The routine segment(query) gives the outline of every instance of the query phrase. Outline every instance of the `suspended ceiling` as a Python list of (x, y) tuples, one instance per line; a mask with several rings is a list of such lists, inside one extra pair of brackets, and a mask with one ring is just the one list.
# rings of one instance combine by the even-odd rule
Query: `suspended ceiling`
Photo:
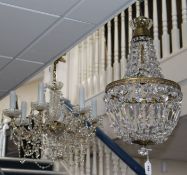
[(73, 47), (77, 43), (87, 35), (103, 24), (110, 18), (111, 18), (121, 10), (126, 8), (134, 0), (32, 0), (28, 1), (24, 0), (0, 0), (0, 79), (0, 98), (6, 95), (10, 90), (14, 89), (23, 82), (30, 78), (53, 60)]

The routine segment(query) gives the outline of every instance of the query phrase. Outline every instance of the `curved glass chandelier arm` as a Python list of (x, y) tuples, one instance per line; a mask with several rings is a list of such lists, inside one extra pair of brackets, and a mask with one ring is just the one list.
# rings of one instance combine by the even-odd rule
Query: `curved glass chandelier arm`
[(54, 82), (58, 81), (56, 79), (57, 74), (56, 76), (57, 71), (56, 73), (57, 69), (57, 64), (60, 62), (65, 62), (65, 60), (63, 56), (59, 58), (55, 61), (54, 61), (53, 65), (53, 69), (51, 70), (53, 79), (52, 81)]

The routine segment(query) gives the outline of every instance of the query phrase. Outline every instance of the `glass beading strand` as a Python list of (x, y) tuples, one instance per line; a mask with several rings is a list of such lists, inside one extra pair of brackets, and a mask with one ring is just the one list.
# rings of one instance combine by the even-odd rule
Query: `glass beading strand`
[[(80, 112), (79, 106), (73, 107), (72, 111), (67, 108), (66, 104), (61, 92), (62, 83), (56, 81), (46, 86), (50, 92), (50, 103), (39, 104), (35, 102), (31, 104), (32, 109), (30, 114), (27, 118), (27, 122), (21, 120), (21, 118), (17, 118), (18, 116), (18, 110), (13, 111), (5, 110), (5, 114), (9, 115), (12, 119), (10, 124), (11, 132), (11, 137), (14, 142), (18, 147), (19, 155), (25, 158), (31, 158), (38, 159), (42, 158), (54, 161), (58, 159), (62, 159), (67, 163), (71, 153), (74, 155), (76, 150), (80, 156), (73, 160), (73, 164), (79, 164), (80, 166), (81, 161), (84, 161), (83, 157), (85, 157), (86, 151), (91, 142), (94, 140), (96, 127), (101, 126), (102, 117), (100, 116), (96, 117), (92, 116), (92, 108), (87, 108)], [(38, 166), (44, 168), (44, 166)]]
[(177, 124), (181, 109), (182, 93), (179, 85), (172, 81), (164, 79), (160, 69), (153, 43), (153, 39), (149, 36), (137, 35), (139, 31), (138, 31), (137, 27), (141, 28), (147, 26), (148, 30), (150, 27), (149, 22), (151, 21), (143, 17), (138, 17), (132, 23), (136, 33), (131, 42), (131, 51), (128, 58), (127, 65), (127, 70), (124, 79), (113, 82), (107, 85), (104, 99), (108, 115), (112, 122), (112, 126), (119, 137), (121, 137), (125, 142), (143, 145), (159, 144), (165, 142), (171, 134)]

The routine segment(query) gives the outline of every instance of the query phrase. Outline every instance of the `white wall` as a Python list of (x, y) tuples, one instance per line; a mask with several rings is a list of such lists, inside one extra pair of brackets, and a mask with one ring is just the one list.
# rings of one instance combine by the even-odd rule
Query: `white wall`
[(179, 161), (165, 160), (164, 161), (158, 160), (154, 159), (156, 160), (151, 160), (153, 171), (153, 175), (187, 175), (187, 162), (183, 161)]
[(181, 116), (183, 116), (187, 114), (187, 107), (186, 109), (187, 101), (187, 67), (186, 69), (187, 63), (187, 48), (183, 48), (185, 49), (182, 49), (177, 53), (171, 55), (166, 59), (164, 59), (161, 63), (161, 65), (162, 71), (166, 79), (169, 79), (178, 82), (181, 86), (182, 91), (183, 95), (183, 99), (182, 106)]
[[(169, 160), (165, 160), (151, 159), (150, 161), (152, 165), (152, 175), (187, 175), (187, 162), (185, 161), (179, 161)], [(130, 169), (131, 168), (127, 168), (127, 174), (125, 175), (129, 175), (134, 174)], [(142, 164), (144, 164), (144, 162), (145, 161), (140, 161), (143, 162)], [(145, 165), (141, 165), (143, 166)], [(120, 173), (119, 175), (121, 175)]]
[[(150, 161), (152, 165), (152, 175), (187, 175), (187, 162), (185, 161), (164, 160), (153, 159), (150, 160)], [(126, 174), (124, 175), (134, 175), (136, 174), (128, 167), (122, 162), (118, 160), (117, 159), (118, 163), (117, 168), (118, 166), (117, 175), (123, 175), (125, 174), (122, 174), (121, 169), (122, 165), (125, 169), (126, 167)], [(111, 156), (110, 161), (110, 166), (109, 164), (110, 170), (110, 175), (111, 175), (115, 174), (114, 169), (114, 161)], [(103, 164), (104, 168), (104, 175), (106, 175), (106, 169), (105, 154), (104, 156), (104, 160)], [(99, 157), (97, 157), (97, 174), (99, 175)], [(136, 159), (139, 163), (140, 161), (143, 167), (144, 165), (145, 160), (138, 161), (141, 159)], [(91, 166), (92, 164), (92, 157), (91, 159)], [(91, 171), (92, 173), (92, 168)]]
[(67, 90), (68, 96), (67, 96), (69, 100), (70, 100), (72, 104), (78, 104), (78, 97), (77, 99), (79, 92), (79, 86), (78, 86), (79, 84), (78, 79), (79, 75), (78, 66), (78, 47), (79, 46), (75, 47), (68, 53), (67, 58), (68, 56), (67, 63), (68, 68), (67, 71), (68, 71), (67, 76), (68, 77), (67, 80)]
[[(68, 98), (68, 64), (67, 64), (68, 61), (65, 62), (67, 63), (62, 62), (59, 62), (57, 65), (57, 81), (59, 81), (63, 83), (63, 86), (61, 90), (62, 93), (65, 98)], [(66, 58), (65, 56), (65, 60), (67, 60)], [(49, 83), (50, 79), (49, 81), (46, 83)]]

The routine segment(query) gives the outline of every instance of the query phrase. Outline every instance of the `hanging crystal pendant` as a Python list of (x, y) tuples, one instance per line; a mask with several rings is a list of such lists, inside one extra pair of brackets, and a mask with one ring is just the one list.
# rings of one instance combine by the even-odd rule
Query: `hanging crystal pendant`
[(133, 35), (129, 57), (127, 61), (127, 71), (124, 79), (112, 82), (106, 86), (104, 99), (107, 111), (112, 120), (112, 125), (117, 134), (126, 142), (132, 144), (132, 143), (144, 146), (155, 144), (160, 144), (166, 141), (171, 134), (177, 124), (179, 115), (181, 110), (182, 94), (180, 86), (176, 82), (165, 79), (161, 72), (154, 47), (153, 40), (150, 36), (150, 32), (149, 30), (152, 25), (152, 20), (141, 16), (132, 21), (131, 25), (133, 29)]

